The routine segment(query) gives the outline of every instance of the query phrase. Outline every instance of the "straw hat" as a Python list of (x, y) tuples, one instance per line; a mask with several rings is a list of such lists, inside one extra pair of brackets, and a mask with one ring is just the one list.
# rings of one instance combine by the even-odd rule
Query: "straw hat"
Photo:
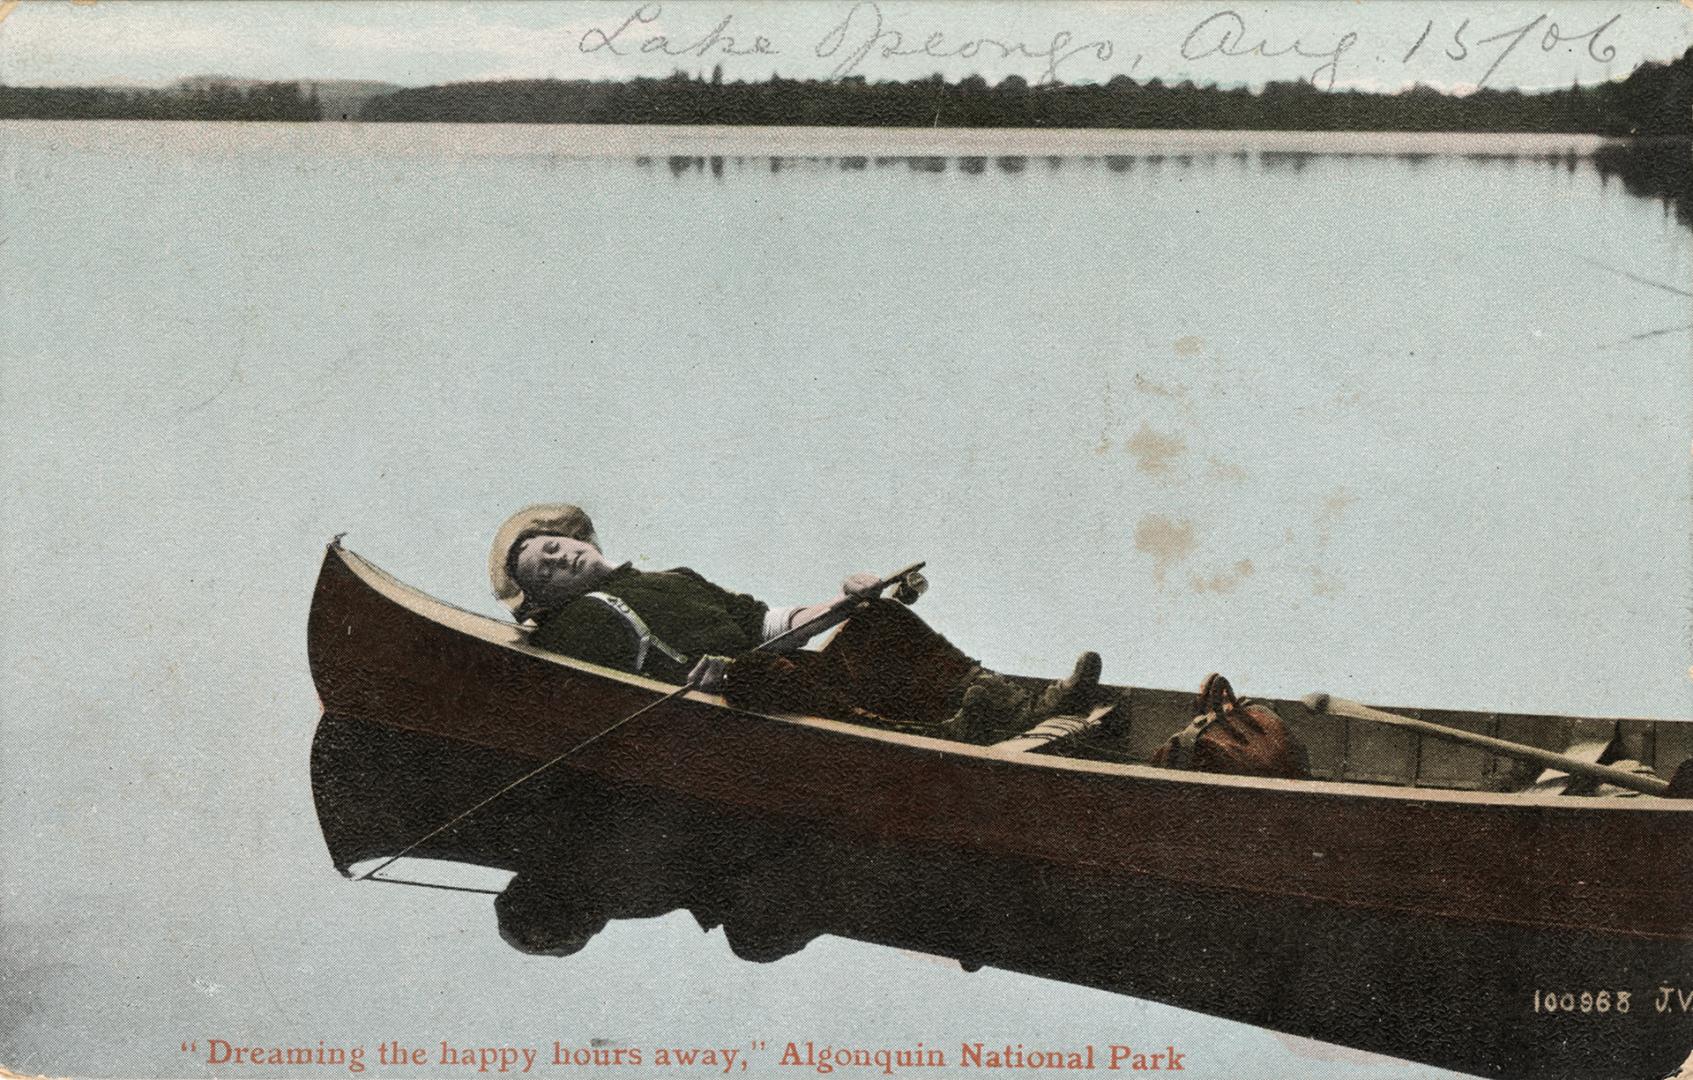
[(533, 536), (543, 534), (563, 536), (583, 541), (600, 550), (600, 545), (589, 516), (578, 507), (570, 504), (537, 504), (526, 507), (509, 517), (498, 529), (489, 554), (489, 575), (495, 597), (516, 615), (524, 606), (524, 594), (507, 569), (508, 555), (514, 546)]

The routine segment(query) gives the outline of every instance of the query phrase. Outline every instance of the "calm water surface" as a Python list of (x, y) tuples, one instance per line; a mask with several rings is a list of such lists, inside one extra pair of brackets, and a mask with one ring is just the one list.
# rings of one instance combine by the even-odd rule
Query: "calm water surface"
[(771, 966), (743, 964), (684, 915), (615, 925), (570, 960), (523, 957), (500, 942), (486, 898), (348, 884), (332, 873), (316, 830), (305, 767), (317, 706), (304, 658), (305, 615), (321, 546), (332, 534), (432, 594), (493, 613), (483, 572), (490, 529), (514, 506), (546, 498), (586, 504), (612, 554), (655, 568), (681, 564), (779, 603), (823, 598), (845, 572), (930, 561), (926, 616), (994, 667), (1058, 673), (1082, 647), (1102, 650), (1111, 680), (1181, 688), (1220, 668), (1246, 693), (1294, 695), (1321, 688), (1379, 702), (1689, 718), (1689, 695), (1689, 231), (1590, 166), (1591, 139), (1367, 136), (1337, 145), (1288, 135), (975, 133), (34, 123), (0, 125), (0, 467), (6, 599), (0, 671), (0, 1063), (26, 1073), (197, 1076), (209, 1070), (182, 1040), (635, 1044), (806, 1040), (861, 1045), (1177, 1043), (1205, 1076), (1427, 1077), (1435, 1070), (1382, 1064), (1164, 1006), (829, 938)]

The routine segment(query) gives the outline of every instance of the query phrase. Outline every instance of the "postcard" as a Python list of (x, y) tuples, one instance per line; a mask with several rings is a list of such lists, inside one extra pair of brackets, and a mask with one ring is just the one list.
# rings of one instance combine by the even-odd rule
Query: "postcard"
[(360, 3), (12, 0), (0, 3), (0, 746), (0, 1068), (24, 1077), (974, 1078), (1144, 1075), (1319, 1080), (1479, 1077), (1651, 1080), (1693, 1074), (1693, 557), (1687, 512), (1693, 489), (1693, 5), (1662, 2), (953, 3), (883, 0)]

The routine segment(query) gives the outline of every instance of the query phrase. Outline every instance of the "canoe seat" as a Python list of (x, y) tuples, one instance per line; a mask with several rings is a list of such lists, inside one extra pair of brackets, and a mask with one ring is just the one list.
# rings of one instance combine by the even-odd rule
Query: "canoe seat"
[(1046, 718), (1021, 734), (991, 745), (990, 749), (997, 753), (1018, 754), (1039, 751), (1076, 736), (1098, 730), (1119, 704), (1115, 699), (1096, 706), (1086, 714), (1059, 715)]

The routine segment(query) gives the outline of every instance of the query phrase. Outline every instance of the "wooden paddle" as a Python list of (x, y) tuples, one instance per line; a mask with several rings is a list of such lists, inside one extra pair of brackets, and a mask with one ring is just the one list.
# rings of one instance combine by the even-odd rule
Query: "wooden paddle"
[(1324, 693), (1314, 693), (1302, 699), (1304, 705), (1313, 712), (1369, 721), (1416, 732), (1432, 737), (1485, 749), (1495, 754), (1527, 761), (1573, 774), (1580, 774), (1647, 795), (1661, 796), (1670, 790), (1670, 784), (1662, 779), (1607, 765), (1601, 765), (1537, 747), (1496, 738), (1380, 710)]

